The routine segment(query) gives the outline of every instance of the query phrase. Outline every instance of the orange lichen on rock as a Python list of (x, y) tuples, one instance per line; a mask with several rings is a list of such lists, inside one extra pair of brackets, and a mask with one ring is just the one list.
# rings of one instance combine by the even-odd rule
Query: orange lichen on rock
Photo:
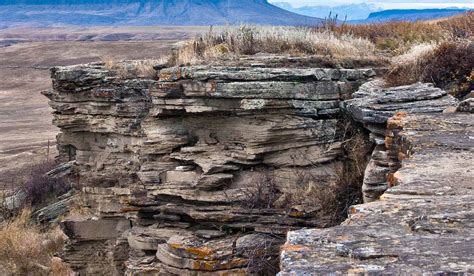
[(390, 129), (398, 129), (403, 127), (403, 119), (407, 116), (407, 112), (397, 112), (396, 114), (387, 121), (387, 128)]
[(185, 251), (198, 257), (203, 259), (210, 256), (213, 252), (211, 248), (205, 247), (190, 247), (188, 248), (184, 248)]
[(194, 255), (198, 258), (203, 259), (207, 258), (208, 259), (213, 252), (211, 248), (207, 247), (187, 247), (181, 244), (175, 243), (169, 243), (168, 245), (172, 248), (176, 250), (182, 250), (190, 254)]
[(300, 245), (296, 245), (286, 244), (282, 246), (281, 247), (281, 251), (305, 251), (309, 250), (309, 247), (304, 246)]
[(389, 173), (387, 176), (387, 180), (389, 184), (389, 187), (392, 187), (397, 185), (397, 181), (394, 173)]

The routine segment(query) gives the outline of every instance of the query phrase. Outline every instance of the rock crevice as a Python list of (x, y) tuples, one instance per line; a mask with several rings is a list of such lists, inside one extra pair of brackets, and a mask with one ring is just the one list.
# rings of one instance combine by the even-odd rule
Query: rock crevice
[(468, 275), (474, 273), (473, 258), (472, 222), (473, 192), (473, 133), (472, 114), (460, 113), (408, 114), (402, 111), (388, 120), (385, 138), (385, 148), (390, 159), (397, 163), (397, 171), (387, 178), (392, 187), (385, 191), (380, 200), (351, 207), (349, 218), (342, 225), (331, 228), (294, 231), (288, 234), (286, 243), (282, 250), (280, 275), (341, 274), (413, 274), (434, 275), (445, 274)]

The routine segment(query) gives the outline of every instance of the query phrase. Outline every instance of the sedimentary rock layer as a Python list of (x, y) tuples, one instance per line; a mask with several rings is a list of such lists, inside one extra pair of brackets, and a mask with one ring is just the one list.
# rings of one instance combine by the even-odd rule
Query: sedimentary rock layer
[(385, 143), (390, 153), (398, 157), (402, 167), (392, 177), (392, 188), (388, 189), (379, 201), (351, 207), (349, 219), (342, 225), (328, 229), (301, 230), (289, 233), (281, 257), (281, 275), (296, 275), (348, 273), (402, 274), (447, 274), (468, 275), (474, 273), (473, 213), (474, 201), (473, 188), (474, 171), (473, 167), (474, 157), (474, 126), (471, 114), (467, 113), (416, 115), (408, 115), (401, 113), (388, 121), (388, 129)]
[(371, 132), (371, 138), (376, 145), (364, 174), (363, 188), (364, 201), (369, 202), (377, 200), (389, 187), (389, 180), (391, 176), (398, 168), (397, 156), (391, 156), (384, 142), (387, 120), (397, 112), (404, 112), (412, 114), (440, 113), (446, 110), (450, 109), (454, 110), (457, 104), (457, 100), (446, 92), (427, 83), (417, 83), (412, 85), (389, 88), (383, 88), (383, 81), (379, 80), (375, 80), (365, 84), (360, 87), (359, 91), (353, 94), (353, 99), (342, 102), (341, 107), (350, 117), (359, 122)]
[[(340, 118), (339, 102), (348, 98), (363, 83), (376, 75), (371, 69), (299, 69), (256, 67), (179, 67), (162, 69), (157, 75), (157, 79), (125, 78), (99, 64), (53, 68), (53, 90), (43, 93), (50, 98), (54, 112), (54, 123), (62, 130), (57, 140), (63, 161), (75, 160), (84, 204), (93, 215), (80, 219), (71, 218), (63, 223), (64, 230), (72, 239), (64, 258), (80, 273), (96, 273), (105, 263), (117, 273), (169, 273), (173, 274), (242, 273), (259, 264), (254, 260), (275, 256), (286, 232), (304, 227), (324, 227), (334, 223), (331, 217), (324, 215), (318, 202), (307, 195), (316, 190), (333, 185), (344, 175), (342, 140), (344, 128)], [(88, 253), (97, 257), (85, 258)]]

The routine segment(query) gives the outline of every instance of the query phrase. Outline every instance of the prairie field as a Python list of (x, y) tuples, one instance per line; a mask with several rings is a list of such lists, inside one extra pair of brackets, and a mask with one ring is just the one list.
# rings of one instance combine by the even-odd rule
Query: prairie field
[(45, 159), (48, 151), (48, 140), (50, 147), (49, 152), (51, 159), (54, 155), (55, 148), (54, 141), (58, 130), (51, 124), (52, 116), (47, 100), (39, 91), (50, 89), (51, 84), (49, 68), (60, 65), (69, 65), (100, 61), (105, 57), (118, 60), (131, 59), (150, 59), (157, 58), (167, 52), (176, 42), (192, 37), (197, 33), (208, 28), (202, 27), (165, 27), (161, 28), (153, 27), (131, 28), (51, 28), (41, 28), (29, 29), (21, 28), (0, 30), (0, 74), (2, 78), (0, 85), (0, 184), (10, 186), (16, 182), (15, 171), (27, 164)]
[(369, 65), (390, 67), (385, 81), (390, 85), (402, 85), (420, 81), (428, 81), (461, 96), (473, 89), (474, 74), (472, 70), (474, 22), (474, 12), (468, 13), (450, 18), (432, 21), (408, 22), (393, 22), (359, 25), (339, 24), (330, 17), (319, 27), (263, 27), (252, 25), (213, 27), (109, 27), (83, 28), (76, 27), (38, 28), (9, 28), (0, 30), (0, 72), (2, 79), (0, 86), (0, 183), (4, 183), (12, 169), (35, 160), (43, 160), (47, 154), (54, 155), (54, 143), (57, 130), (51, 123), (52, 115), (46, 99), (39, 92), (50, 88), (49, 68), (59, 65), (70, 65), (105, 60), (113, 66), (114, 61), (129, 59), (166, 60), (169, 65), (199, 64), (232, 59), (239, 56), (261, 53), (297, 55), (318, 55), (326, 58), (331, 66), (337, 67), (349, 60), (363, 59)]

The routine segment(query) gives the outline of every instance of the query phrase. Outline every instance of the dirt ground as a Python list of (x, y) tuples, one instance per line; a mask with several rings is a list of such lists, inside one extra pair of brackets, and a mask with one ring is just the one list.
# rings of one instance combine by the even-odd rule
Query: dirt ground
[[(8, 31), (2, 30), (0, 34), (0, 39), (8, 39), (15, 40), (15, 36), (25, 42), (18, 43), (5, 47), (0, 47), (0, 189), (5, 186), (15, 185), (15, 171), (33, 162), (40, 162), (46, 159), (49, 145), (49, 158), (53, 158), (55, 154), (55, 137), (59, 130), (52, 125), (52, 116), (48, 101), (40, 92), (49, 89), (51, 84), (49, 68), (58, 65), (70, 65), (98, 61), (105, 56), (111, 57), (118, 60), (129, 59), (158, 58), (172, 47), (179, 41), (195, 34), (199, 29), (195, 27), (189, 29), (175, 30), (177, 36), (173, 38), (173, 30), (165, 29), (166, 36), (156, 35), (157, 29), (148, 27), (143, 29), (126, 29), (127, 32), (138, 33), (140, 37), (162, 37), (153, 41), (75, 41), (57, 40), (58, 37), (44, 29), (27, 31), (23, 30)], [(108, 31), (112, 33), (117, 33), (117, 29), (94, 29), (94, 34), (100, 33), (102, 35)], [(89, 30), (81, 30), (82, 35)], [(47, 41), (52, 38), (58, 41)], [(60, 31), (66, 33), (66, 28)]]

